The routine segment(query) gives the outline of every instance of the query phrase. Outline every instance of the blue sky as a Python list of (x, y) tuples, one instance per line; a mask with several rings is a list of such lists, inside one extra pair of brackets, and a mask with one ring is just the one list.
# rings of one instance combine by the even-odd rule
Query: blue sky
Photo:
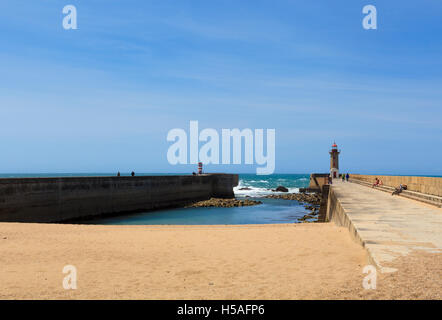
[[(0, 173), (58, 172), (187, 172), (195, 170), (194, 166), (170, 166), (167, 161), (167, 132), (175, 127), (188, 130), (189, 120), (198, 120), (201, 128), (276, 128), (276, 172), (285, 173), (328, 172), (328, 150), (335, 139), (341, 150), (341, 170), (357, 173), (429, 174), (442, 176), (442, 2), (437, 0), (409, 1), (255, 1), (108, 1), (5, 0), (0, 2), (0, 147)], [(378, 13), (378, 30), (362, 29), (362, 7), (368, 4), (376, 5)], [(62, 8), (68, 4), (76, 5), (78, 12), (78, 30), (64, 30)], [(232, 165), (228, 166), (208, 166), (210, 171), (255, 172), (255, 166)]]

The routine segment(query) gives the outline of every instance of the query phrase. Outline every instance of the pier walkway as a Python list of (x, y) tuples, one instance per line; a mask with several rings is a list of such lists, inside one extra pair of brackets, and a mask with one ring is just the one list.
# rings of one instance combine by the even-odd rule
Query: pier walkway
[(331, 187), (329, 204), (334, 201), (332, 211), (329, 217), (338, 224), (346, 225), (357, 239), (367, 250), (371, 260), (382, 272), (390, 272), (396, 270), (385, 266), (396, 258), (407, 255), (415, 250), (423, 250), (427, 252), (436, 253), (442, 252), (442, 209), (420, 202), (402, 197), (395, 196), (363, 185), (349, 182), (342, 182), (335, 179)]

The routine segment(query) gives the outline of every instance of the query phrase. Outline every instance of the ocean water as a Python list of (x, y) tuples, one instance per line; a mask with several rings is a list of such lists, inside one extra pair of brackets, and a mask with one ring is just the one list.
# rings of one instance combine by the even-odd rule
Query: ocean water
[[(264, 224), (293, 223), (298, 222), (298, 219), (304, 216), (307, 212), (303, 205), (294, 200), (268, 199), (263, 197), (270, 194), (282, 194), (271, 190), (281, 185), (287, 187), (290, 192), (298, 192), (300, 188), (309, 186), (309, 174), (278, 174), (267, 176), (261, 176), (250, 174), (243, 174), (239, 176), (239, 186), (234, 188), (235, 197), (239, 199), (247, 198), (264, 202), (259, 205), (247, 207), (219, 208), (181, 208), (169, 209), (105, 218), (83, 221), (80, 223), (90, 224), (125, 225), (222, 225), (231, 224), (235, 225), (244, 224)], [(240, 190), (246, 188), (249, 190)]]
[[(259, 205), (247, 207), (219, 208), (176, 208), (110, 217), (81, 221), (77, 223), (90, 224), (123, 225), (214, 225), (237, 224), (260, 224), (293, 223), (298, 222), (298, 219), (305, 215), (307, 211), (304, 206), (293, 200), (268, 199), (262, 197), (272, 194), (282, 194), (271, 190), (279, 186), (283, 186), (289, 189), (289, 192), (298, 192), (300, 188), (309, 186), (309, 174), (277, 174), (265, 176), (250, 174), (239, 174), (239, 186), (234, 188), (235, 197), (239, 199), (245, 198), (259, 200), (263, 202)], [(90, 173), (84, 174), (72, 173), (58, 174), (48, 173), (46, 174), (0, 174), (0, 178), (43, 177), (109, 176), (114, 176), (114, 173)], [(161, 175), (159, 174), (136, 173), (136, 175)], [(130, 173), (120, 173), (125, 176)]]
[(283, 186), (289, 189), (289, 192), (299, 192), (299, 188), (308, 187), (310, 174), (275, 174), (266, 176), (250, 174), (239, 174), (239, 185), (233, 189), (237, 197), (251, 196), (249, 197), (260, 197), (271, 194), (276, 194), (280, 193), (271, 191), (279, 186)]

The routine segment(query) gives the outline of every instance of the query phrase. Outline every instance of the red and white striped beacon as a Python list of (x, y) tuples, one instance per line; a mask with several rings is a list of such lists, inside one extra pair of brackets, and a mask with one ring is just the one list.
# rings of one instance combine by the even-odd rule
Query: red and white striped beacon
[(202, 170), (203, 164), (204, 163), (200, 162), (198, 164), (198, 174), (202, 174)]

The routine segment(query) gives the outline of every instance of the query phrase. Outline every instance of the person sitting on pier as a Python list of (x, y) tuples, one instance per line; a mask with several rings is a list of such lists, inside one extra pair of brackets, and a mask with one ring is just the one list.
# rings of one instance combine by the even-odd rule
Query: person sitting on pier
[(380, 185), (380, 181), (376, 176), (374, 184), (373, 183), (372, 188), (376, 187)]
[(404, 185), (400, 184), (398, 188), (395, 188), (395, 191), (393, 191), (392, 195), (399, 195), (403, 190), (407, 190), (407, 185)]

